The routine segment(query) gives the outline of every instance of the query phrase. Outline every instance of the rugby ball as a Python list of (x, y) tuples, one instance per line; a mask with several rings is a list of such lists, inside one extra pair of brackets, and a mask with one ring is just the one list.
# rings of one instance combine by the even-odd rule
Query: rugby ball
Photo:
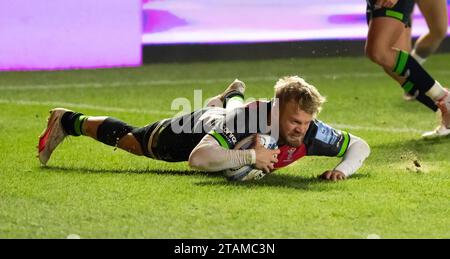
[[(257, 169), (250, 165), (224, 170), (224, 174), (226, 178), (230, 181), (241, 181), (258, 180), (264, 177), (267, 174), (261, 170)], [(258, 134), (260, 141), (261, 145), (268, 149), (278, 149), (277, 142), (273, 137), (269, 136), (271, 135)], [(254, 134), (247, 137), (238, 142), (234, 148), (234, 150), (244, 150), (252, 148), (254, 144), (255, 136)]]

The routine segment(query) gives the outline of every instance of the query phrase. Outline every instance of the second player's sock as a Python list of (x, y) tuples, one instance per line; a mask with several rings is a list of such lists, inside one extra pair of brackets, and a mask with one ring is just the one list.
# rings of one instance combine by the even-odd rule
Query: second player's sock
[(418, 90), (414, 88), (414, 84), (409, 81), (406, 81), (402, 86), (405, 92), (409, 93), (410, 95), (415, 96), (416, 100), (423, 104), (434, 112), (437, 111), (438, 107), (435, 103), (431, 98), (424, 94), (419, 92)]
[(407, 80), (413, 84), (413, 89), (418, 90), (420, 94), (425, 94), (430, 97), (433, 101), (437, 101), (443, 98), (446, 94), (446, 90), (440, 85), (438, 81), (434, 80), (423, 68), (415, 59), (406, 52), (399, 50), (396, 63), (394, 67), (393, 72), (403, 77), (407, 77)]

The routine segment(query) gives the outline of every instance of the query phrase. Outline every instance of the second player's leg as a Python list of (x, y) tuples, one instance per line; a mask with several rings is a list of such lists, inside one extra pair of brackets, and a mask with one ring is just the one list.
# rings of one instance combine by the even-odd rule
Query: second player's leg
[[(404, 50), (405, 51), (410, 52), (412, 47), (411, 38), (411, 28), (408, 27), (403, 30), (403, 32), (397, 40), (397, 42), (391, 47), (398, 49)], [(383, 67), (386, 73), (389, 75), (401, 85), (405, 84), (406, 79), (403, 77), (401, 77), (396, 74), (390, 69)]]
[(442, 41), (446, 36), (448, 28), (447, 0), (415, 0), (418, 6), (426, 20), (429, 30), (427, 34), (422, 35), (416, 42), (414, 48), (414, 53), (420, 57), (420, 58), (425, 59), (436, 51), (440, 45)]
[(404, 25), (401, 21), (387, 17), (376, 17), (371, 20), (369, 26), (369, 31), (366, 46), (366, 54), (372, 61), (387, 70), (392, 71), (400, 77), (406, 77), (407, 81), (402, 85), (405, 91), (418, 96), (424, 97), (424, 101), (418, 101), (435, 111), (437, 107), (433, 104), (437, 102), (442, 114), (442, 128), (446, 131), (436, 134), (441, 136), (450, 134), (450, 97), (447, 90), (442, 87), (439, 82), (434, 79), (420, 64), (405, 51), (392, 48), (399, 39), (405, 29)]
[(404, 24), (400, 21), (387, 17), (378, 17), (371, 20), (369, 26), (369, 30), (365, 50), (366, 54), (370, 60), (379, 65), (386, 70), (393, 71), (396, 60), (397, 55), (397, 51), (392, 48), (400, 40), (400, 36), (404, 34), (406, 29)]
[[(433, 100), (429, 98), (429, 97), (422, 93), (421, 94), (417, 92), (416, 93), (412, 92), (412, 93), (406, 91), (403, 97), (407, 100), (411, 100), (415, 99), (420, 102), (433, 111), (436, 111), (438, 108)], [(405, 51), (410, 52), (412, 47), (411, 40), (411, 28), (409, 27), (404, 30), (403, 34), (399, 37), (398, 41), (393, 45), (394, 49), (400, 49)], [(403, 89), (407, 83), (406, 77), (402, 77), (395, 73), (390, 69), (384, 68), (385, 72), (398, 82)]]

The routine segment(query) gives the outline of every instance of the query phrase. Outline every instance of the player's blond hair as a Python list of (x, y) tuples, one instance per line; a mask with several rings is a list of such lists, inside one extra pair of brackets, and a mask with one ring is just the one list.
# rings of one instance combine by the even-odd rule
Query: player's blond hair
[(287, 76), (279, 79), (275, 85), (275, 97), (279, 99), (280, 104), (282, 105), (292, 100), (298, 103), (300, 109), (305, 112), (314, 116), (316, 116), (320, 113), (323, 103), (327, 100), (319, 92), (314, 86), (308, 83), (302, 78), (298, 76)]

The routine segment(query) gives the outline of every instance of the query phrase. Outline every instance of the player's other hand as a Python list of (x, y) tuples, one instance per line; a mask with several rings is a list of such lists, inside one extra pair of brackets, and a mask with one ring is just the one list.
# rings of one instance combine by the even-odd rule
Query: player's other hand
[(269, 173), (273, 171), (274, 169), (274, 164), (278, 162), (278, 161), (277, 157), (280, 152), (280, 150), (279, 149), (273, 150), (268, 149), (263, 146), (260, 142), (259, 138), (256, 133), (255, 138), (255, 144), (253, 148), (254, 148), (256, 156), (256, 160), (255, 167), (256, 168), (265, 172), (265, 173)]
[(392, 8), (396, 5), (399, 0), (377, 0), (374, 7), (376, 8), (374, 9), (387, 8)]
[(324, 180), (335, 181), (345, 180), (346, 178), (345, 174), (340, 171), (336, 170), (329, 170), (321, 174), (319, 178)]

